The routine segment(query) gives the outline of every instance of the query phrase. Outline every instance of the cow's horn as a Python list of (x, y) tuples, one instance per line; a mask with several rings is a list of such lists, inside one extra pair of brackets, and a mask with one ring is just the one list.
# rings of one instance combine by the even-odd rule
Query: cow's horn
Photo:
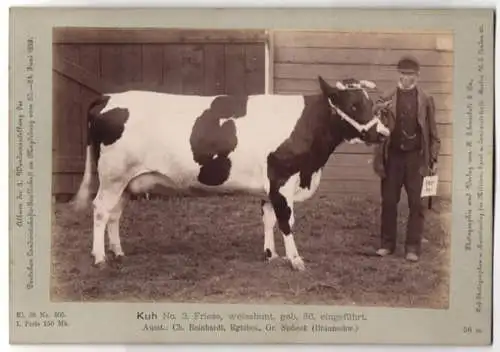
[(342, 82), (338, 81), (336, 83), (336, 87), (340, 90), (345, 90), (346, 88), (346, 87)]
[(376, 84), (374, 82), (366, 80), (361, 80), (360, 82), (361, 86), (371, 89), (375, 89), (376, 88)]

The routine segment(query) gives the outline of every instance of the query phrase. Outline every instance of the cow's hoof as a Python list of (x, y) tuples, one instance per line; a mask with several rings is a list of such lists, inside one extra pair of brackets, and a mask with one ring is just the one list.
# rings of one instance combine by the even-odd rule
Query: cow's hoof
[(112, 262), (113, 266), (120, 267), (123, 265), (125, 259), (123, 253), (122, 255), (118, 255), (113, 253), (111, 256), (111, 264)]
[(293, 269), (297, 270), (298, 271), (304, 271), (305, 269), (305, 265), (301, 257), (298, 256), (290, 259), (289, 259)]
[(279, 257), (277, 253), (270, 250), (271, 249), (266, 249), (264, 253), (264, 259), (269, 262)]
[(124, 256), (124, 253), (120, 245), (115, 245), (111, 244), (109, 250), (109, 252), (113, 258), (116, 257), (120, 256)]
[(114, 262), (120, 263), (122, 262), (124, 257), (124, 253), (121, 251), (116, 252), (112, 251), (109, 251), (109, 256), (110, 260)]
[(104, 261), (94, 262), (93, 267), (99, 270), (102, 270), (106, 268), (107, 266), (107, 265), (106, 261), (102, 260)]

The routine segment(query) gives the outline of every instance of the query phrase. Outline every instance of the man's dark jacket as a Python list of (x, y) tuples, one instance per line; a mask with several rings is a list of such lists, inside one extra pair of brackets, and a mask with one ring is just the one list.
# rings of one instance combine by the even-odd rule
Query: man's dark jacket
[[(437, 127), (435, 117), (435, 107), (433, 97), (428, 95), (417, 85), (418, 97), (418, 122), (421, 129), (422, 147), (421, 151), (422, 157), (422, 163), (420, 167), (420, 172), (422, 176), (427, 176), (431, 174), (431, 168), (437, 161), (441, 143), (437, 133)], [(386, 176), (385, 167), (389, 150), (390, 136), (385, 142), (376, 146), (374, 152), (373, 166), (376, 174), (382, 178)], [(392, 114), (386, 114), (389, 120), (384, 122), (391, 132), (394, 130), (395, 124), (397, 100), (397, 87), (379, 99), (377, 105), (384, 104), (391, 110)]]

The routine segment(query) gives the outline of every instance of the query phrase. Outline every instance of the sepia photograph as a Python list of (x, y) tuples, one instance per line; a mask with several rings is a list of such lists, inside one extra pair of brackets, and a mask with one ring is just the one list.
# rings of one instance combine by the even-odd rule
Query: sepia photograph
[(439, 30), (372, 31), (239, 29), (53, 27), (52, 34), (52, 212), (50, 301), (55, 302), (151, 302), (332, 305), (343, 306), (448, 309), (450, 300), (450, 254), (452, 202), (454, 32)]

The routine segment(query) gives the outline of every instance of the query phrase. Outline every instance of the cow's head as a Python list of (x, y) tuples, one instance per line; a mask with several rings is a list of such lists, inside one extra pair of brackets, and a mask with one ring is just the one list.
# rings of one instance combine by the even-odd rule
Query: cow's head
[(376, 115), (373, 114), (373, 102), (370, 98), (366, 90), (375, 88), (375, 83), (364, 80), (346, 79), (337, 82), (335, 86), (329, 85), (322, 77), (318, 77), (321, 89), (333, 114), (344, 121), (345, 128), (344, 139), (349, 142), (360, 141), (369, 144), (383, 142), (389, 135), (389, 130)]

